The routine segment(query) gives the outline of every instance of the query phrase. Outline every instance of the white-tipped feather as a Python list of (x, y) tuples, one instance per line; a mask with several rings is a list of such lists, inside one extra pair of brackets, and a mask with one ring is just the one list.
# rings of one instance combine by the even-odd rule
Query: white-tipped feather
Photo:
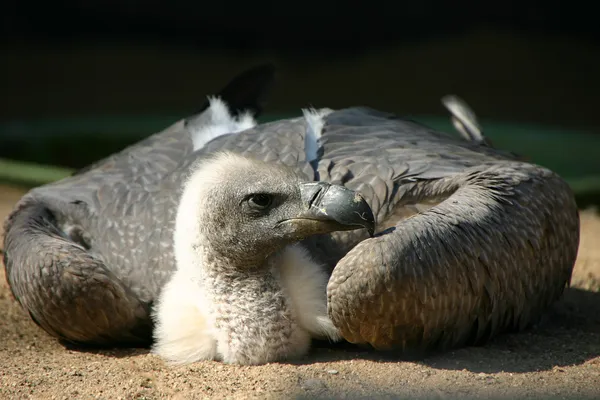
[(322, 134), (322, 130), (325, 122), (324, 117), (333, 111), (329, 109), (322, 109), (318, 110), (312, 108), (302, 110), (306, 122), (305, 149), (306, 160), (310, 162), (317, 159), (318, 150), (321, 146), (320, 141)]
[(217, 97), (208, 97), (209, 107), (200, 118), (200, 122), (196, 124), (191, 130), (191, 134), (195, 151), (203, 147), (212, 140), (222, 135), (230, 133), (236, 133), (256, 126), (256, 122), (250, 112), (246, 112), (237, 117), (231, 115), (230, 111), (224, 101)]

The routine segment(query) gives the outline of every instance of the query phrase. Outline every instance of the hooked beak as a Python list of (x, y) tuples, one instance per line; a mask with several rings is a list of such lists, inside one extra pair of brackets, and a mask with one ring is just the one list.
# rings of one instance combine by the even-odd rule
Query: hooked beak
[(326, 182), (306, 182), (300, 184), (300, 190), (303, 210), (300, 214), (284, 222), (295, 224), (300, 234), (310, 235), (340, 231), (353, 230), (363, 228), (367, 229), (370, 236), (373, 236), (375, 228), (375, 220), (371, 208), (365, 200), (359, 193), (339, 185), (333, 185)]

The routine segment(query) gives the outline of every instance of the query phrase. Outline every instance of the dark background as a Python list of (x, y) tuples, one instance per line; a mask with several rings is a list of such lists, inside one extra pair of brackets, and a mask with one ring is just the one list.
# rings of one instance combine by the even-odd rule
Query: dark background
[[(448, 93), (458, 94), (472, 106), (482, 120), (528, 123), (600, 133), (600, 42), (597, 14), (575, 2), (486, 2), (474, 1), (362, 2), (357, 5), (334, 1), (210, 2), (193, 1), (73, 0), (69, 1), (11, 1), (0, 4), (1, 39), (0, 86), (0, 123), (9, 123), (14, 137), (15, 124), (51, 118), (111, 117), (138, 115), (183, 117), (197, 110), (207, 95), (215, 92), (237, 73), (260, 62), (273, 61), (279, 68), (278, 79), (266, 111), (273, 113), (299, 113), (299, 109), (308, 105), (334, 107), (365, 105), (402, 114), (447, 116), (438, 99)], [(0, 149), (0, 158), (19, 153), (16, 143), (11, 151)]]

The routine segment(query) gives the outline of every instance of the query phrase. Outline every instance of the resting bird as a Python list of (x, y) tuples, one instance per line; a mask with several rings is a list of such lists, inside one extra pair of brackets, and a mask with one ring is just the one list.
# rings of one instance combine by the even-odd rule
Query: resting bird
[(297, 175), (289, 168), (246, 158), (232, 153), (222, 153), (204, 160), (192, 168), (191, 176), (185, 183), (176, 218), (174, 241), (176, 270), (159, 297), (156, 315), (155, 352), (169, 361), (180, 363), (217, 358), (229, 363), (259, 364), (303, 355), (308, 349), (311, 337), (338, 339), (338, 332), (327, 315), (326, 287), (328, 276), (323, 268), (312, 260), (306, 249), (295, 243), (311, 235), (339, 230), (366, 228), (373, 232), (374, 220), (370, 208), (358, 194), (341, 186), (312, 182), (302, 183)]
[[(367, 343), (378, 349), (441, 349), (482, 342), (502, 332), (524, 329), (538, 319), (547, 307), (559, 298), (570, 280), (579, 242), (579, 219), (573, 194), (564, 180), (546, 168), (525, 162), (490, 146), (449, 135), (387, 113), (361, 107), (338, 110), (314, 110), (301, 117), (257, 125), (247, 114), (230, 115), (223, 101), (212, 99), (207, 109), (67, 179), (34, 189), (23, 197), (7, 220), (4, 258), (8, 281), (15, 297), (36, 322), (49, 333), (70, 342), (103, 345), (148, 344), (152, 339), (151, 307), (176, 268), (172, 242), (178, 202), (191, 166), (217, 152), (228, 151), (292, 169), (304, 181), (324, 182), (345, 187), (361, 194), (372, 210), (378, 225), (375, 237), (370, 237), (367, 229), (326, 233), (308, 237), (300, 243), (316, 263), (327, 266), (327, 314), (341, 336), (352, 343)], [(468, 135), (478, 124), (468, 123), (469, 113), (454, 113)], [(251, 240), (245, 233), (239, 240)]]

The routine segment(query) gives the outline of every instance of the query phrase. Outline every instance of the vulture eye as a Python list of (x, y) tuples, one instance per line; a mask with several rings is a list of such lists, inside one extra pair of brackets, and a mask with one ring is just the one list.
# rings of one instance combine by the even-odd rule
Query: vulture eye
[(249, 204), (255, 208), (261, 209), (265, 209), (269, 207), (270, 206), (272, 202), (272, 198), (270, 195), (261, 193), (259, 194), (254, 194), (249, 197)]

